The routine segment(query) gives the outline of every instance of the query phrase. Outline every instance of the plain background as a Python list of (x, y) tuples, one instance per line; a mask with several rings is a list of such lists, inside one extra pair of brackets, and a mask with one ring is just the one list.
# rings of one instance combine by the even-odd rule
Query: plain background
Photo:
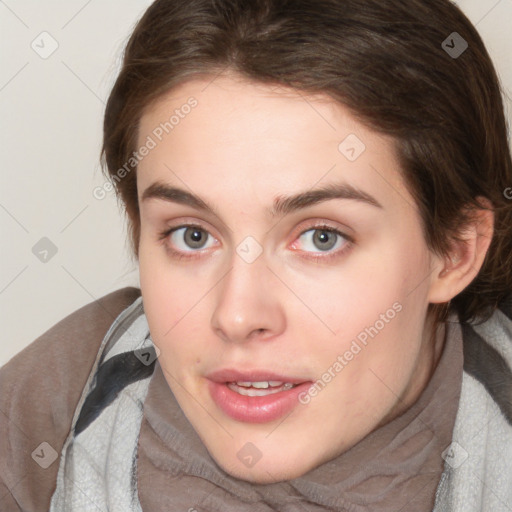
[[(1, 172), (0, 203), (0, 302), (2, 338), (0, 345), (0, 366), (60, 320), (80, 307), (114, 290), (130, 285), (138, 286), (137, 268), (129, 253), (124, 220), (112, 191), (101, 201), (92, 196), (94, 188), (104, 183), (99, 163), (104, 105), (118, 70), (122, 49), (136, 21), (150, 4), (151, 0), (44, 0), (0, 0), (0, 66)], [(458, 4), (479, 30), (494, 61), (508, 96), (507, 105), (510, 120), (512, 89), (512, 0), (459, 0)], [(53, 44), (59, 47), (45, 60), (40, 54), (50, 50)]]

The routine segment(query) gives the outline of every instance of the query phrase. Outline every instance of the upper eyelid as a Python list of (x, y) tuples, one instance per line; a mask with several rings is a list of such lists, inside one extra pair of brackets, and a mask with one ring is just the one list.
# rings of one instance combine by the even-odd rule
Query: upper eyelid
[(219, 238), (213, 234), (211, 229), (205, 226), (199, 221), (192, 221), (188, 222), (183, 220), (182, 222), (173, 226), (168, 226), (163, 230), (162, 235), (165, 234), (169, 235), (175, 231), (184, 228), (192, 227), (193, 228), (197, 228), (208, 233), (211, 236), (216, 239)]
[[(190, 225), (205, 229), (217, 239), (226, 235), (230, 238), (233, 233), (232, 228), (220, 220), (220, 229), (215, 227), (215, 223), (203, 216), (196, 217), (194, 214), (180, 216), (181, 224), (175, 224), (176, 229), (182, 226), (186, 226)], [(322, 215), (314, 215), (314, 213), (309, 216), (303, 216), (307, 219), (299, 222), (297, 218), (300, 215), (292, 214), (289, 222), (300, 226), (305, 223), (314, 222), (308, 229), (314, 229), (317, 225), (321, 226), (325, 226), (331, 229), (336, 230), (345, 236), (352, 237), (354, 233), (354, 229), (340, 221), (329, 220), (325, 220)], [(274, 229), (277, 224), (283, 225), (283, 219), (276, 224), (271, 225), (266, 234)], [(203, 225), (205, 224), (210, 227), (204, 228)], [(302, 212), (301, 217), (306, 212)], [(316, 218), (318, 220), (311, 220)]]
[(346, 233), (339, 229), (328, 225), (323, 225), (325, 226), (319, 225), (321, 226), (316, 226), (300, 231), (299, 235), (301, 235), (310, 231), (318, 231), (316, 230), (323, 231), (333, 232), (335, 233), (343, 236), (348, 238), (350, 236), (346, 234)]
[(297, 237), (307, 232), (313, 230), (322, 230), (331, 231), (336, 233), (340, 235), (350, 242), (354, 242), (354, 235), (352, 234), (353, 230), (347, 226), (342, 227), (333, 225), (326, 221), (318, 221), (306, 228), (298, 230), (298, 234), (293, 236)]
[[(312, 230), (321, 229), (333, 231), (340, 233), (344, 236), (349, 237), (349, 235), (345, 232), (343, 228), (336, 227), (331, 225), (325, 221), (318, 221), (306, 228), (299, 230), (298, 233), (300, 235), (304, 233)], [(216, 238), (209, 229), (203, 226), (199, 223), (193, 222), (188, 223), (182, 223), (175, 226), (170, 227), (164, 232), (171, 233), (178, 230), (183, 228), (192, 227), (200, 229), (207, 232)]]

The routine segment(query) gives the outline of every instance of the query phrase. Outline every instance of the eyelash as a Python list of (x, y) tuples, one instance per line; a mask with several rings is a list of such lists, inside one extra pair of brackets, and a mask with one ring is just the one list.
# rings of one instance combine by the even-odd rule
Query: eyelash
[[(333, 252), (326, 252), (326, 255), (319, 256), (318, 253), (314, 254), (305, 251), (305, 258), (318, 262), (329, 262), (340, 257), (352, 247), (354, 243), (354, 239), (338, 229), (323, 223), (318, 223), (310, 226), (306, 229), (300, 232), (296, 239), (298, 240), (301, 236), (310, 231), (325, 231), (342, 237), (345, 241), (341, 249)], [(172, 233), (183, 228), (194, 228), (199, 230), (212, 236), (209, 232), (199, 225), (190, 223), (192, 224), (183, 224), (168, 229), (160, 233), (158, 240), (164, 244), (166, 252), (172, 257), (178, 260), (182, 260), (186, 259), (191, 260), (201, 257), (202, 250), (184, 252), (173, 249), (165, 242)]]

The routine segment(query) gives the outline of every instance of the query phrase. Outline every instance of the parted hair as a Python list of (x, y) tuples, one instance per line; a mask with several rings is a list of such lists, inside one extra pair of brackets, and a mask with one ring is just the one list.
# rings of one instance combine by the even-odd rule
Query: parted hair
[(136, 165), (119, 180), (116, 174), (128, 162), (136, 149), (139, 121), (146, 109), (168, 91), (190, 79), (232, 71), (254, 82), (291, 87), (306, 93), (322, 93), (347, 107), (364, 125), (393, 138), (405, 182), (419, 209), (425, 239), (430, 250), (439, 255), (448, 254), (453, 240), (459, 238), (474, 210), (482, 207), (481, 198), (487, 198), (495, 212), (495, 229), (491, 244), (480, 272), (470, 285), (452, 300), (449, 308), (437, 309), (438, 317), (443, 320), (450, 309), (456, 311), (462, 321), (485, 319), (512, 291), (512, 166), (504, 107), (498, 78), (490, 58), (476, 29), (460, 10), (447, 0), (157, 0), (146, 11), (136, 25), (126, 45), (122, 66), (107, 103), (104, 119), (104, 136), (101, 156), (104, 170), (113, 182), (128, 217), (132, 249), (137, 257), (140, 231)]

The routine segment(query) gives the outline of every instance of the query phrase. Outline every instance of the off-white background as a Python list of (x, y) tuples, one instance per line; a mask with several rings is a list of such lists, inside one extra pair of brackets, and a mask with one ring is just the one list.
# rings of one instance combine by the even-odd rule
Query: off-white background
[[(125, 235), (125, 226), (113, 194), (100, 201), (92, 197), (93, 188), (104, 183), (99, 164), (104, 105), (118, 68), (121, 50), (136, 21), (152, 1), (148, 0), (6, 0), (0, 1), (0, 129), (1, 163), (0, 212), (0, 304), (1, 318), (0, 365), (65, 316), (82, 306), (116, 289), (138, 283), (136, 265), (130, 258)], [(459, 4), (479, 30), (496, 64), (504, 86), (512, 97), (512, 0), (459, 0)], [(48, 59), (42, 59), (30, 45), (44, 30), (58, 42), (58, 48)], [(57, 248), (57, 253), (44, 264), (32, 253), (32, 247), (43, 237), (48, 237)]]

